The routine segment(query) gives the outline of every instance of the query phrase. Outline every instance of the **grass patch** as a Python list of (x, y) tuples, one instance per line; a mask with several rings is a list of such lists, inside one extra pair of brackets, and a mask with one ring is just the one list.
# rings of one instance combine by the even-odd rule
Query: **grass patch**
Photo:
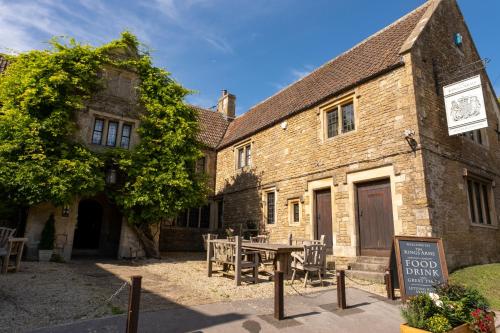
[(125, 313), (125, 309), (124, 311), (122, 308), (112, 305), (110, 305), (110, 308), (112, 315), (119, 315)]
[(500, 310), (500, 263), (492, 264), (473, 266), (458, 270), (454, 272), (450, 275), (450, 281), (474, 288), (481, 292), (488, 300), (492, 308), (496, 310)]

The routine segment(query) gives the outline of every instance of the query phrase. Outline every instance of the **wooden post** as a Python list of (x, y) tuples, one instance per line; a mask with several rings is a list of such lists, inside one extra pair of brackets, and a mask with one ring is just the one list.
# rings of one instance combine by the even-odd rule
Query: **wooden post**
[(391, 300), (395, 300), (394, 287), (393, 288), (392, 278), (393, 278), (391, 269), (387, 269), (384, 275), (385, 283), (386, 284), (387, 298)]
[(241, 284), (241, 263), (242, 255), (241, 240), (241, 236), (236, 236), (235, 239), (235, 280), (236, 286), (240, 286)]
[(291, 245), (292, 245), (292, 237), (293, 237), (291, 233), (288, 235), (288, 244)]
[(345, 272), (344, 270), (340, 270), (336, 272), (337, 284), (337, 307), (340, 309), (345, 309), (347, 308), (346, 304), (345, 283)]
[(284, 285), (283, 281), (284, 273), (278, 270), (274, 270), (274, 285), (275, 289), (274, 294), (274, 318), (278, 320), (284, 320)]
[(129, 290), (129, 301), (127, 321), (126, 333), (137, 333), (138, 331), (139, 309), (140, 305), (141, 285), (142, 276), (131, 276), (131, 284)]
[(212, 235), (209, 233), (207, 236), (207, 241), (206, 239), (207, 245), (207, 276), (210, 277), (212, 276), (212, 263), (213, 251), (213, 247), (211, 243), (211, 239)]

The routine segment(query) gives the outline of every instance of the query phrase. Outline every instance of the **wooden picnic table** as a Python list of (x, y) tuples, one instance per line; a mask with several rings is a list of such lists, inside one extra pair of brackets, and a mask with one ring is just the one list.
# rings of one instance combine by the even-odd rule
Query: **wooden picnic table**
[(274, 298), (274, 317), (278, 320), (284, 320), (284, 285), (283, 280), (284, 274), (288, 274), (288, 264), (291, 253), (294, 252), (303, 250), (303, 246), (283, 244), (263, 243), (257, 243), (243, 242), (242, 247), (243, 249), (259, 251), (267, 251), (275, 253), (274, 268), (274, 283), (275, 287)]

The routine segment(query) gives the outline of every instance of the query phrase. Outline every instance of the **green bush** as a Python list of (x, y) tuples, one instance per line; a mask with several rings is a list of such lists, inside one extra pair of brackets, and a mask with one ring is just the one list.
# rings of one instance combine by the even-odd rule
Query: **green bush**
[(439, 314), (435, 315), (428, 319), (427, 323), (427, 327), (431, 332), (436, 333), (445, 333), (452, 329), (453, 328), (450, 323), (448, 319), (444, 316)]
[(39, 250), (53, 250), (54, 246), (55, 234), (55, 221), (54, 216), (55, 215), (51, 214), (46, 222), (44, 227), (42, 231), (41, 238), (39, 245)]
[(409, 300), (401, 310), (403, 318), (407, 321), (408, 325), (415, 328), (423, 329), (427, 329), (427, 320), (432, 317), (434, 313), (438, 312), (437, 306), (434, 303), (428, 294), (419, 294)]

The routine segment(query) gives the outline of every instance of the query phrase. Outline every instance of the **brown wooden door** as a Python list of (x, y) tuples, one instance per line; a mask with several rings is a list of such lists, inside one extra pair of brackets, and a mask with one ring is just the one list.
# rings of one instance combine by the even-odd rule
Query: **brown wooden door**
[(331, 192), (330, 188), (325, 190), (315, 191), (315, 215), (316, 231), (315, 238), (318, 239), (321, 235), (325, 235), (325, 242), (328, 247), (333, 247), (332, 234), (332, 217), (331, 196)]
[(394, 231), (392, 205), (391, 197), (390, 180), (385, 180), (381, 181), (373, 182), (357, 185), (357, 212), (359, 231), (359, 235), (360, 255), (373, 256), (389, 256)]

